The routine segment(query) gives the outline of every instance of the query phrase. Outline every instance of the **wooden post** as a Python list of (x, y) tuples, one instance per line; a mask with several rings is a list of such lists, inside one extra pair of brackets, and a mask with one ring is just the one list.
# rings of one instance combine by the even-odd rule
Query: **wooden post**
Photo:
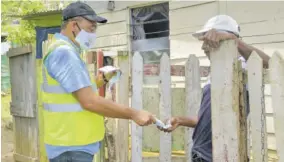
[(37, 103), (36, 74), (36, 70), (35, 57), (32, 53), (32, 46), (27, 46), (25, 47), (13, 48), (9, 50), (7, 55), (9, 58), (10, 71), (11, 81), (11, 95), (10, 112), (13, 117), (15, 137), (14, 138), (14, 160), (17, 162), (27, 161), (32, 162), (39, 162), (39, 144), (38, 117), (37, 110), (38, 108)]
[[(171, 84), (170, 65), (170, 59), (168, 55), (167, 54), (163, 54), (160, 63), (160, 84), (159, 88), (160, 92), (160, 119), (163, 121), (170, 118), (171, 116)], [(160, 162), (171, 162), (171, 133), (165, 133), (161, 131), (160, 134)]]
[[(132, 66), (132, 87), (135, 86), (135, 88), (132, 88), (132, 99), (131, 101), (132, 107), (138, 110), (142, 110), (143, 105), (143, 101), (142, 97), (143, 93), (143, 87), (142, 89), (143, 83), (143, 58), (138, 52), (134, 54), (132, 64), (136, 66)], [(132, 126), (131, 133), (131, 141), (132, 139), (131, 148), (131, 162), (142, 162), (142, 127), (138, 126), (135, 122), (132, 121), (131, 128)]]
[[(129, 53), (125, 51), (120, 51), (119, 50), (117, 59), (118, 63), (118, 67), (121, 69), (122, 73), (121, 77), (117, 85), (116, 92), (116, 102), (124, 105), (129, 106)], [(118, 119), (116, 133), (115, 139), (116, 138), (115, 144), (116, 143), (116, 156), (117, 161), (125, 162), (129, 160), (128, 158), (129, 148), (129, 144), (128, 140), (129, 136), (129, 121), (127, 120), (122, 119)]]
[(283, 107), (284, 103), (284, 55), (279, 53), (280, 52), (275, 52), (270, 60), (269, 64), (270, 70), (270, 78), (272, 97), (272, 103), (274, 114), (275, 132), (277, 144), (277, 152), (279, 159), (278, 157), (279, 162), (283, 162), (284, 160), (284, 129), (283, 125), (284, 121), (284, 111)]
[[(213, 160), (215, 162), (245, 162), (247, 158), (246, 154), (240, 149), (243, 149), (242, 142), (247, 137), (242, 137), (240, 131), (242, 131), (240, 122), (247, 122), (245, 121), (240, 121), (239, 102), (239, 78), (238, 73), (240, 69), (240, 65), (237, 60), (238, 53), (236, 41), (232, 40), (222, 42), (220, 48), (210, 53), (211, 65), (211, 106), (212, 128)], [(246, 120), (244, 116), (243, 120)]]
[[(103, 68), (103, 62), (104, 56), (102, 51), (100, 50), (98, 50), (97, 53), (97, 58), (96, 56), (97, 60), (97, 69), (101, 68), (102, 66)], [(99, 91), (99, 95), (103, 97), (105, 96), (105, 86), (102, 87), (97, 90)], [(97, 70), (97, 77), (100, 73), (99, 70), (98, 72)]]
[[(86, 53), (86, 54), (87, 61), (86, 59), (87, 66), (90, 68), (87, 70), (91, 71), (95, 71), (93, 70), (97, 69), (96, 74), (96, 76), (99, 76), (100, 74), (101, 73), (97, 70), (102, 67), (103, 67), (103, 58), (104, 56), (102, 51), (100, 50), (95, 54), (97, 54), (96, 59), (97, 59), (96, 63), (97, 61), (96, 68), (94, 64), (93, 65), (94, 59), (94, 53), (92, 52)], [(105, 143), (106, 139), (105, 139), (101, 141), (101, 145), (100, 150), (96, 155), (95, 153), (94, 162), (104, 162), (105, 160)], [(105, 97), (105, 85), (99, 88), (98, 89), (99, 96), (104, 97)]]
[(263, 71), (263, 61), (259, 56), (257, 53), (253, 52), (250, 57), (248, 61), (248, 86), (249, 90), (250, 108), (250, 119), (251, 127), (252, 149), (252, 153), (253, 161), (260, 162), (267, 162), (268, 158), (267, 153), (267, 139), (266, 124), (265, 111), (264, 94)]
[[(198, 58), (194, 55), (190, 55), (185, 65), (185, 94), (186, 98), (185, 103), (186, 109), (187, 111), (186, 116), (197, 116), (198, 111), (200, 107), (201, 97), (200, 77), (200, 73), (199, 62)], [(187, 162), (191, 162), (191, 149), (193, 142), (192, 140), (193, 130), (192, 128), (186, 128), (185, 131), (185, 142), (186, 142), (185, 146), (186, 156), (186, 160)]]

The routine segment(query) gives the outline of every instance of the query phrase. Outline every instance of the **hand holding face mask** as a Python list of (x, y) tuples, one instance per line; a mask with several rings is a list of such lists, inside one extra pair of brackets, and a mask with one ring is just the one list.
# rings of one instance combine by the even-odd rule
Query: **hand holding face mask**
[(108, 90), (111, 91), (111, 87), (120, 79), (121, 74), (122, 74), (120, 69), (113, 66), (105, 66), (99, 69), (99, 71), (103, 73), (104, 73), (104, 74), (106, 78), (109, 82), (109, 86)]
[(113, 72), (108, 72), (104, 73), (104, 75), (107, 81), (108, 80), (109, 81), (110, 80), (115, 76), (117, 75), (117, 72), (115, 71)]

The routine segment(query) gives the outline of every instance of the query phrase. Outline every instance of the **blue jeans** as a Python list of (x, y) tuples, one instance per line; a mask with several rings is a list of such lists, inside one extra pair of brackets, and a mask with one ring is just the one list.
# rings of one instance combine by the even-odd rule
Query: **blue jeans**
[(66, 152), (52, 159), (50, 159), (50, 162), (92, 162), (93, 160), (94, 155), (89, 154), (89, 153), (78, 151), (69, 151), (67, 152)]

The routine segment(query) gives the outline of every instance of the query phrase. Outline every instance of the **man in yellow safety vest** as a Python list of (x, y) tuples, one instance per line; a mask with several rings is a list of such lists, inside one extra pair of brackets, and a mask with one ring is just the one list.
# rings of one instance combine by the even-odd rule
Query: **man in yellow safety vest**
[(74, 2), (67, 6), (63, 11), (63, 20), (61, 32), (55, 34), (46, 52), (43, 57), (42, 68), (42, 77), (41, 81), (44, 125), (44, 140), (48, 158), (52, 162), (92, 162), (94, 154), (99, 151), (100, 146), (100, 142), (104, 137), (105, 129), (103, 116), (115, 118), (128, 119), (132, 120), (142, 127), (153, 123), (155, 119), (151, 113), (144, 111), (139, 111), (103, 98), (97, 95), (97, 88), (107, 83), (114, 75), (110, 73), (104, 74), (93, 79), (89, 73), (84, 62), (80, 57), (80, 53), (93, 47), (96, 37), (95, 32), (97, 27), (97, 23), (106, 23), (107, 19), (97, 16), (91, 7), (84, 3), (80, 2)]

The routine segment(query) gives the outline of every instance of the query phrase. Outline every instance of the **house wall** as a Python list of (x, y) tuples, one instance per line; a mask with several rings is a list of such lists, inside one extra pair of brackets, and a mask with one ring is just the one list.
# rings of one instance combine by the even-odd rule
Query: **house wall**
[(143, 1), (116, 1), (115, 3), (115, 7), (114, 11), (111, 11), (107, 10), (107, 1), (99, 1), (101, 2), (93, 1), (88, 1), (87, 3), (101, 16), (102, 16), (108, 19), (108, 23), (106, 24), (99, 24), (99, 26), (97, 32), (97, 36), (96, 49), (109, 50), (128, 50), (129, 46), (130, 35), (129, 32), (129, 24), (130, 12), (129, 8), (134, 7), (140, 7), (144, 5), (149, 5), (154, 4), (159, 2)]
[[(191, 33), (201, 28), (208, 19), (218, 14), (226, 14), (232, 16), (240, 24), (242, 40), (262, 50), (270, 55), (277, 49), (280, 53), (284, 53), (284, 1), (221, 1), (209, 0), (207, 1), (170, 1), (169, 4), (170, 9), (169, 13), (170, 23), (170, 38), (171, 57), (173, 60), (172, 64), (184, 64), (185, 61), (189, 54), (195, 54), (199, 57), (201, 66), (209, 66), (210, 62), (205, 56), (200, 48), (202, 43), (192, 37)], [(129, 8), (140, 7), (144, 5), (150, 5), (157, 2), (148, 2), (144, 1), (138, 2), (130, 2), (116, 1), (115, 4), (116, 7), (114, 11), (107, 11), (107, 2), (94, 2), (88, 2), (95, 10), (100, 15), (105, 17), (110, 21), (106, 24), (100, 25), (97, 32), (97, 38), (96, 49), (111, 50), (128, 50), (130, 45), (129, 32), (129, 26), (130, 12)], [(268, 84), (265, 89), (266, 112), (268, 139), (268, 147), (271, 151), (276, 150), (276, 144), (274, 132), (274, 127), (273, 112), (271, 104), (271, 98), (270, 87)], [(183, 78), (176, 78), (176, 82), (182, 82)]]

